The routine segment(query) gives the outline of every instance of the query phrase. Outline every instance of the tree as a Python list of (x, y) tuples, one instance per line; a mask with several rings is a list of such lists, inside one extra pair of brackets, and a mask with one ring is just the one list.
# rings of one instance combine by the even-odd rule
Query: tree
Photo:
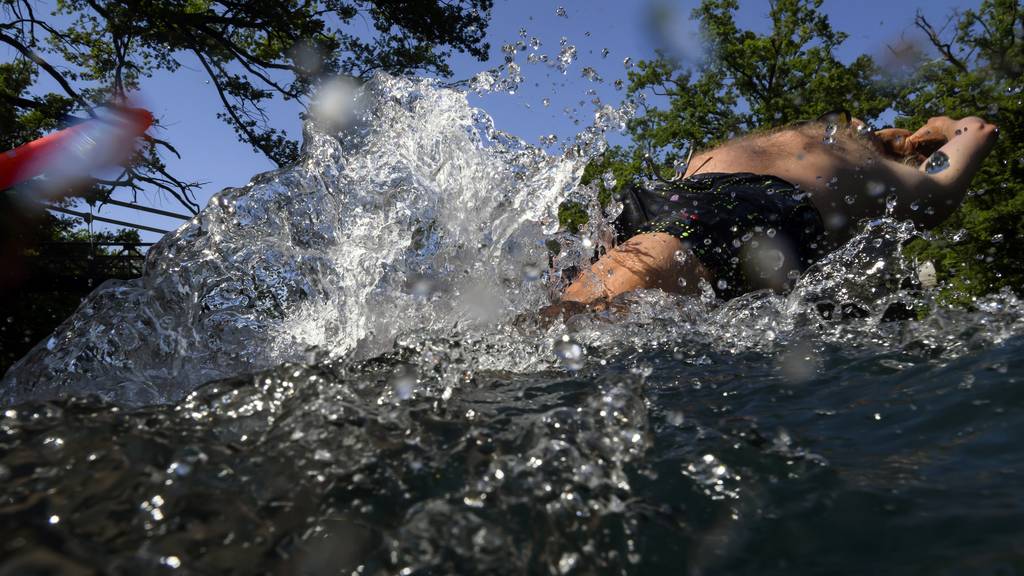
[(916, 25), (928, 40), (938, 57), (921, 58), (911, 66), (916, 71), (903, 85), (895, 105), (900, 114), (896, 124), (907, 128), (919, 126), (931, 116), (946, 115), (956, 117), (980, 114), (1000, 127), (1000, 136), (996, 146), (975, 178), (968, 197), (960, 209), (928, 240), (920, 240), (910, 245), (908, 252), (921, 260), (933, 260), (940, 278), (952, 286), (945, 294), (952, 300), (967, 303), (977, 296), (1006, 287), (1019, 291), (1024, 284), (1024, 263), (1020, 256), (1024, 251), (1024, 119), (1020, 78), (1024, 68), (1024, 6), (1020, 0), (984, 0), (977, 11), (969, 10), (953, 14), (944, 26), (937, 28), (922, 15), (917, 16)]
[[(304, 102), (321, 76), (339, 74), (364, 78), (376, 70), (399, 74), (419, 71), (444, 75), (451, 74), (446, 62), (454, 49), (484, 59), (489, 46), (483, 41), (492, 0), (58, 0), (51, 18), (36, 13), (33, 0), (0, 0), (7, 21), (0, 23), (0, 40), (19, 54), (18, 66), (28, 67), (29, 78), (39, 70), (58, 83), (63, 93), (37, 97), (18, 95), (20, 91), (2, 90), (0, 98), (9, 106), (34, 112), (53, 127), (70, 115), (91, 116), (98, 105), (121, 99), (155, 71), (175, 71), (185, 63), (205, 70), (224, 108), (218, 115), (234, 129), (241, 140), (282, 167), (296, 160), (299, 144), (273, 125), (263, 109), (267, 101), (276, 97)], [(162, 190), (193, 212), (199, 210), (192, 195), (199, 183), (181, 181), (168, 172), (161, 153), (179, 154), (172, 143), (155, 137), (148, 142), (138, 161), (115, 180), (100, 182), (107, 193), (117, 188)], [(371, 32), (359, 34), (355, 21), (372, 25)], [(53, 18), (72, 18), (71, 25), (57, 27)], [(52, 62), (56, 56), (65, 64), (59, 67)]]

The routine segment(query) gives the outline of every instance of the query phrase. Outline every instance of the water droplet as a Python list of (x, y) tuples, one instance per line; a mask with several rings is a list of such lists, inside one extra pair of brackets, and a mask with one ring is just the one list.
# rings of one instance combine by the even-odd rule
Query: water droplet
[(672, 411), (667, 414), (666, 421), (667, 419), (668, 423), (674, 426), (682, 426), (685, 421), (685, 414), (681, 411)]
[(431, 279), (423, 277), (415, 280), (413, 282), (410, 289), (411, 294), (416, 297), (425, 299), (430, 297), (434, 291), (435, 287), (433, 282)]
[(564, 45), (561, 49), (558, 56), (558, 63), (556, 66), (558, 70), (565, 74), (568, 68), (576, 58), (576, 47), (573, 45)]
[(823, 142), (830, 145), (836, 142), (835, 135), (838, 130), (838, 125), (834, 123), (828, 123), (825, 128), (825, 132)]
[(574, 569), (578, 562), (579, 558), (579, 554), (574, 552), (565, 552), (560, 558), (558, 562), (558, 569), (560, 574), (567, 574)]
[(962, 242), (968, 238), (969, 234), (966, 229), (960, 228), (951, 238), (952, 243), (958, 243)]
[(566, 9), (562, 6), (558, 6), (556, 10), (556, 16), (561, 17), (567, 18), (567, 13)]
[(572, 371), (577, 371), (583, 368), (584, 364), (584, 354), (582, 346), (570, 338), (566, 335), (556, 342), (553, 350), (555, 355), (566, 369)]
[(728, 285), (727, 281), (723, 279), (719, 279), (716, 284), (717, 288), (720, 290), (725, 290), (728, 286)]
[(542, 103), (544, 107), (549, 107), (550, 105), (550, 98), (545, 97), (545, 98), (542, 99)]
[(926, 160), (925, 169), (926, 173), (931, 174), (935, 174), (943, 171), (949, 168), (949, 157), (943, 151), (936, 151)]
[(685, 277), (680, 276), (677, 281), (677, 284), (681, 287), (686, 287), (687, 285), (687, 281)]
[(413, 372), (407, 368), (403, 367), (391, 376), (389, 383), (394, 395), (401, 400), (406, 400), (412, 397), (417, 378)]
[(48, 519), (48, 523), (52, 525), (58, 524), (60, 522), (60, 518), (59, 515), (53, 514), (55, 515), (51, 515)]
[(853, 195), (846, 195), (844, 199), (847, 204), (850, 205), (854, 204), (856, 199)]
[(995, 235), (991, 238), (991, 242), (995, 244), (1002, 243), (1004, 240), (1004, 235), (1000, 233)]
[(829, 180), (825, 186), (831, 190), (837, 190), (839, 185), (838, 177), (834, 176), (829, 179)]
[(884, 194), (886, 190), (886, 186), (883, 182), (875, 181), (868, 181), (866, 184), (866, 189), (869, 196), (873, 198), (877, 198)]
[(623, 66), (627, 69), (629, 69), (633, 67), (633, 62), (631, 58), (629, 57), (625, 57), (623, 61)]
[(610, 53), (610, 50), (607, 48), (603, 48), (601, 52), (602, 58), (606, 58)]
[(176, 475), (181, 477), (188, 476), (192, 470), (192, 466), (190, 463), (182, 461), (175, 461), (170, 464), (166, 470), (167, 473)]
[(602, 176), (602, 183), (606, 190), (610, 190), (614, 189), (617, 184), (617, 179), (612, 171), (606, 171)]
[(919, 202), (915, 200), (910, 204), (910, 208), (912, 211), (916, 211), (920, 208), (920, 204)]
[(581, 75), (591, 81), (596, 82), (603, 82), (603, 80), (597, 72), (593, 67), (587, 66), (582, 69)]
[(524, 282), (533, 282), (538, 280), (541, 278), (542, 272), (541, 268), (535, 264), (531, 263), (525, 263), (521, 269), (521, 277)]

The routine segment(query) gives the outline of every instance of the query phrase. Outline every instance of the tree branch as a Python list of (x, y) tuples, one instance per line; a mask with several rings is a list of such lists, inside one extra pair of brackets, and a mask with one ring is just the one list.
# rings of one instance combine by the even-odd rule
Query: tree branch
[(74, 90), (60, 72), (47, 62), (34, 51), (24, 45), (16, 39), (1, 32), (0, 33), (0, 42), (3, 42), (13, 47), (42, 68), (61, 85), (65, 92), (81, 105), (86, 112), (92, 117), (96, 117), (93, 107), (80, 95)]
[(225, 94), (224, 89), (218, 77), (207, 61), (197, 49), (192, 51), (197, 57), (205, 69), (216, 89), (219, 97), (227, 112), (233, 121), (235, 125), (246, 137), (251, 145), (257, 148), (273, 161), (280, 166), (274, 158), (273, 151), (259, 144), (259, 138), (243, 120), (238, 115), (233, 105), (230, 104)]
[(925, 33), (932, 44), (948, 62), (963, 73), (969, 73), (968, 67), (952, 53), (952, 43), (943, 43), (939, 34), (920, 11), (915, 17), (915, 25)]

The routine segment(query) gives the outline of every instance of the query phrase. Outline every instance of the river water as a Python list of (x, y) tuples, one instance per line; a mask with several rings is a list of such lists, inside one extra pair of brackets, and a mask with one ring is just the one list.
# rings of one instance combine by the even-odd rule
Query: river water
[[(307, 123), (302, 163), (217, 194), (202, 214), (162, 240), (149, 254), (143, 279), (102, 285), (69, 320), (9, 372), (3, 381), (0, 431), (0, 574), (589, 574), (596, 573), (773, 574), (1015, 574), (1023, 571), (1024, 452), (1016, 441), (1024, 430), (1024, 306), (1009, 292), (978, 299), (969, 311), (943, 305), (935, 292), (921, 287), (899, 247), (916, 234), (910, 225), (883, 218), (800, 278), (790, 294), (752, 293), (724, 304), (708, 289), (696, 298), (638, 291), (610, 310), (547, 323), (535, 314), (595, 248), (609, 242), (605, 224), (617, 207), (600, 208), (594, 190), (578, 183), (587, 161), (605, 148), (603, 132), (621, 128), (632, 106), (598, 107), (594, 123), (559, 155), (550, 155), (500, 131), (459, 92), (425, 81), (379, 77), (363, 87), (337, 87), (328, 113)], [(586, 205), (592, 221), (576, 235), (557, 230), (557, 205), (568, 198)], [(508, 75), (476, 78), (480, 90), (516, 80)]]

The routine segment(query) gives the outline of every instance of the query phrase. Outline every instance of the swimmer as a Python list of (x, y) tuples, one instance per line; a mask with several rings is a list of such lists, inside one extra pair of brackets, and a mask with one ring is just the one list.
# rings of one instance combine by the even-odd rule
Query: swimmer
[(815, 120), (738, 138), (692, 157), (681, 179), (650, 189), (626, 189), (620, 198), (625, 208), (615, 223), (621, 242), (578, 276), (564, 292), (561, 303), (545, 310), (545, 316), (601, 308), (621, 293), (650, 287), (681, 294), (696, 294), (703, 279), (725, 300), (762, 287), (785, 291), (805, 268), (854, 236), (862, 219), (880, 218), (887, 213), (929, 229), (940, 224), (961, 204), (971, 180), (996, 141), (998, 128), (979, 117), (933, 117), (915, 133), (894, 128), (873, 132), (846, 112), (836, 112)]

